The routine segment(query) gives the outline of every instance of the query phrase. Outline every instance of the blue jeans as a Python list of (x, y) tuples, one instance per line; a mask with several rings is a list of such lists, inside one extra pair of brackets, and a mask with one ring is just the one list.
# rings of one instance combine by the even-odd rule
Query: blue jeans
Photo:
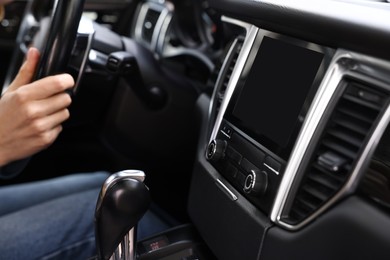
[[(109, 174), (102, 172), (76, 174), (43, 181), (0, 187), (0, 259), (15, 260), (21, 259), (25, 260), (34, 259), (70, 259), (75, 260), (80, 259), (84, 260), (96, 255), (94, 225), (94, 216), (97, 198), (102, 184)], [(149, 211), (139, 223), (139, 238), (143, 238), (169, 228), (168, 224), (158, 218), (153, 212)]]

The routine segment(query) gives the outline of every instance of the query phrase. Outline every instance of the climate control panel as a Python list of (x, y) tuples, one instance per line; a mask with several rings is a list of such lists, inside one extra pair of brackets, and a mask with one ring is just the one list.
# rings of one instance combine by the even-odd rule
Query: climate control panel
[(224, 121), (215, 140), (211, 140), (205, 151), (205, 155), (207, 159), (235, 188), (257, 207), (268, 214), (271, 207), (278, 188), (279, 184), (286, 162), (262, 148), (258, 145), (246, 139), (243, 134), (232, 126), (226, 121)]

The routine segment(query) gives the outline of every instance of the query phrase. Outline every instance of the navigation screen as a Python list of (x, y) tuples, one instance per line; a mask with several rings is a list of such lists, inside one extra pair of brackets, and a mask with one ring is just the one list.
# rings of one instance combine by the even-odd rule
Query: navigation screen
[(296, 124), (306, 98), (321, 64), (324, 54), (313, 50), (295, 45), (279, 40), (265, 36), (262, 41), (260, 47), (249, 74), (233, 108), (232, 115), (240, 125), (254, 133), (258, 136), (262, 136), (267, 138), (281, 147), (286, 147)]

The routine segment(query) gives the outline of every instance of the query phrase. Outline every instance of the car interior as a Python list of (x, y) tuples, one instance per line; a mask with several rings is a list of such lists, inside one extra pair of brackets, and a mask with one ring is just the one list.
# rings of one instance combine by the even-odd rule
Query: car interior
[(171, 229), (137, 241), (135, 259), (189, 260), (194, 259), (248, 260), (303, 259), (389, 259), (390, 235), (390, 0), (142, 0), (15, 0), (4, 7), (0, 30), (0, 67), (3, 72), (0, 79), (4, 91), (16, 74), (28, 45), (38, 46), (43, 53), (37, 78), (65, 71), (75, 78), (76, 84), (71, 93), (70, 119), (64, 123), (62, 133), (52, 146), (31, 157), (22, 173), (15, 178), (0, 181), (1, 186), (50, 178), (80, 172), (107, 171), (113, 173), (128, 169), (143, 171), (153, 206), (176, 223)]

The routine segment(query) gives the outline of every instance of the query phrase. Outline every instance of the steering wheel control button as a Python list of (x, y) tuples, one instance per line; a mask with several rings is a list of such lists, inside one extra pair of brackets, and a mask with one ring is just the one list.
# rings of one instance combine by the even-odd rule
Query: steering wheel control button
[(206, 150), (206, 157), (208, 160), (216, 162), (225, 156), (226, 142), (222, 140), (216, 139), (217, 140), (212, 140), (209, 144)]
[(266, 190), (268, 185), (268, 181), (267, 174), (265, 171), (256, 171), (252, 170), (251, 173), (250, 173), (246, 176), (243, 189), (245, 193), (250, 194), (254, 194), (259, 195), (264, 194)]

